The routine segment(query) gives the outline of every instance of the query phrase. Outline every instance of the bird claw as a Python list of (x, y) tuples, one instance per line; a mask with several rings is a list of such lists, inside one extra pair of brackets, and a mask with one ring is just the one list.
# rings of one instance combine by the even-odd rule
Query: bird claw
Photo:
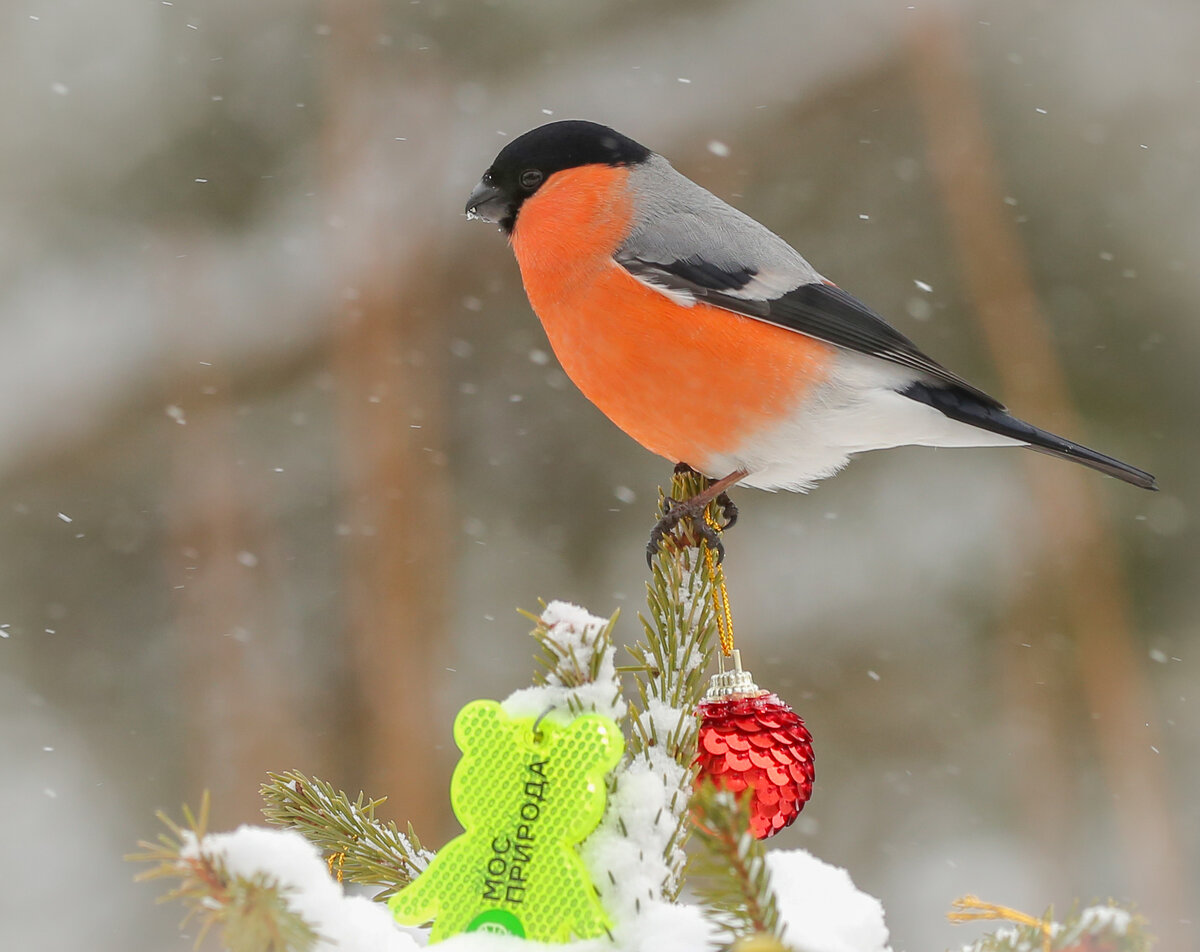
[[(725, 552), (720, 533), (734, 525), (738, 517), (738, 510), (726, 492), (722, 492), (714, 500), (720, 505), (723, 524), (716, 526), (710, 525), (704, 517), (707, 501), (699, 504), (693, 499), (677, 500), (668, 496), (664, 501), (664, 514), (653, 527), (646, 549), (647, 566), (652, 566), (653, 559), (660, 551), (665, 541), (669, 539), (678, 547), (703, 543), (715, 554), (719, 565), (723, 560)], [(695, 542), (677, 536), (675, 531), (684, 519), (689, 520), (696, 538)]]
[(715, 500), (721, 509), (721, 515), (724, 520), (724, 524), (720, 527), (722, 532), (731, 528), (737, 523), (739, 515), (739, 510), (727, 492), (722, 492), (717, 496)]

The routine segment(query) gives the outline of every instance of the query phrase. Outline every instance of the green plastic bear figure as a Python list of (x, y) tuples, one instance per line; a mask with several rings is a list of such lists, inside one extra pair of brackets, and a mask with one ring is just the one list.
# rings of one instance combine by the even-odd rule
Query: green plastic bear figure
[(451, 802), (465, 832), (446, 844), (417, 879), (388, 902), (397, 921), (411, 926), (434, 918), (431, 943), (465, 931), (501, 932), (550, 943), (601, 935), (610, 924), (576, 847), (598, 824), (604, 812), (606, 796), (605, 775), (615, 766), (623, 751), (623, 738), (614, 721), (597, 714), (583, 714), (563, 726), (543, 718), (536, 728), (533, 718), (510, 719), (496, 701), (480, 700), (466, 705), (455, 719), (454, 738), (463, 755), (451, 779)]

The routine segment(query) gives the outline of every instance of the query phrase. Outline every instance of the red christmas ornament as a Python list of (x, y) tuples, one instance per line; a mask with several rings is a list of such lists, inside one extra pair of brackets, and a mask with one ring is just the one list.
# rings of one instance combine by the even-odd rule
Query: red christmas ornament
[(793, 823), (810, 797), (815, 773), (811, 735), (798, 715), (776, 695), (757, 687), (748, 671), (742, 670), (735, 650), (735, 670), (713, 675), (706, 697), (698, 704), (697, 714), (701, 719), (695, 764), (700, 768), (695, 784), (710, 782), (737, 793), (751, 787), (750, 828), (755, 837), (763, 840)]

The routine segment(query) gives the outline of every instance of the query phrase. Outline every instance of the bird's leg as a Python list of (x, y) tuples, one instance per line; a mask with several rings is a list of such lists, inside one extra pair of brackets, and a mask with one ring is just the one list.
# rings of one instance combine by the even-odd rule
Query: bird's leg
[[(690, 519), (697, 534), (716, 554), (719, 561), (723, 559), (724, 549), (717, 530), (710, 526), (704, 518), (704, 512), (708, 504), (715, 500), (719, 502), (725, 522), (721, 529), (729, 528), (736, 522), (738, 511), (726, 490), (748, 475), (747, 470), (738, 470), (720, 479), (710, 481), (706, 488), (688, 499), (678, 500), (668, 497), (665, 503), (665, 513), (653, 528), (647, 547), (647, 561), (649, 565), (658, 552), (663, 539), (675, 529), (684, 518)], [(676, 465), (676, 473), (695, 472), (685, 462)]]

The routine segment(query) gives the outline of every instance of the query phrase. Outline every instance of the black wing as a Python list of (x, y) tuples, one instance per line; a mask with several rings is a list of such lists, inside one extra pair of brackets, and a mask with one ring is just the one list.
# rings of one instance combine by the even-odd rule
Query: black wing
[(804, 334), (829, 343), (907, 367), (947, 385), (964, 390), (987, 407), (1004, 410), (1002, 403), (973, 386), (920, 351), (916, 345), (868, 307), (833, 284), (808, 283), (770, 299), (746, 298), (728, 292), (753, 289), (755, 272), (751, 269), (730, 270), (718, 268), (695, 257), (664, 264), (619, 254), (615, 260), (634, 276), (651, 285), (669, 291), (685, 293), (712, 305)]
[(959, 388), (933, 387), (918, 382), (901, 391), (902, 395), (935, 408), (951, 419), (1024, 442), (1032, 449), (1056, 457), (1073, 461), (1142, 488), (1157, 490), (1155, 477), (1141, 469), (1032, 425), (994, 407), (982, 404), (969, 393), (965, 393)]

